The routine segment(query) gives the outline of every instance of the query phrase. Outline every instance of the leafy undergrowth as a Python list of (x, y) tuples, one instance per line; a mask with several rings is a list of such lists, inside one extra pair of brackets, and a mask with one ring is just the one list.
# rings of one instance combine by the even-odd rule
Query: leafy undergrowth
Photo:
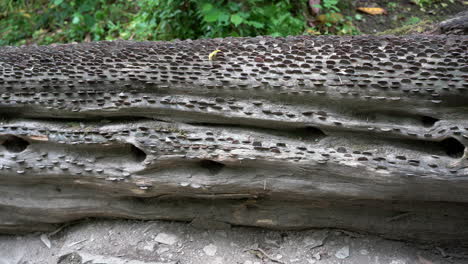
[[(121, 39), (146, 40), (163, 40), (209, 38), (233, 36), (255, 36), (262, 35), (281, 36), (306, 34), (313, 35), (331, 34), (346, 35), (365, 33), (373, 33), (372, 26), (380, 31), (407, 24), (415, 24), (421, 21), (420, 15), (408, 15), (417, 11), (423, 14), (429, 14), (435, 5), (439, 9), (446, 9), (457, 4), (456, 11), (462, 2), (455, 0), (416, 0), (412, 3), (402, 0), (386, 1), (320, 0), (245, 0), (241, 1), (215, 0), (33, 0), (0, 0), (0, 45), (44, 44)], [(378, 15), (357, 10), (361, 7), (377, 10)], [(374, 8), (382, 8), (382, 12)], [(400, 12), (404, 17), (399, 16)]]
[(301, 1), (291, 1), (287, 0), (279, 1), (257, 0), (236, 1), (194, 0), (137, 0), (38, 0), (34, 1), (20, 0), (7, 0), (5, 4), (0, 4), (0, 45), (18, 45), (30, 43), (46, 44), (60, 42), (111, 40), (115, 39), (158, 40), (209, 38), (232, 36), (246, 36), (269, 35), (277, 36), (296, 35), (304, 33), (304, 17), (301, 11), (305, 9), (305, 4)]

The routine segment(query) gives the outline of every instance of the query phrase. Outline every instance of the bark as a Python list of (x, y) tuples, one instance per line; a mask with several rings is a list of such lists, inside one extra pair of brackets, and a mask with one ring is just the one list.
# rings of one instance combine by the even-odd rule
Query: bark
[[(468, 151), (467, 36), (424, 36), (344, 37), (232, 38), (208, 40), (163, 42), (132, 42), (124, 41), (44, 46), (0, 47), (0, 113), (3, 118), (0, 128), (0, 232), (14, 232), (55, 229), (58, 224), (88, 217), (120, 217), (136, 219), (205, 220), (234, 224), (286, 229), (332, 227), (375, 233), (391, 238), (467, 242), (468, 238)], [(222, 50), (209, 60), (209, 54), (218, 49)]]
[(453, 17), (442, 22), (438, 25), (438, 29), (436, 32), (440, 34), (453, 35), (468, 35), (468, 11), (464, 11), (457, 14)]

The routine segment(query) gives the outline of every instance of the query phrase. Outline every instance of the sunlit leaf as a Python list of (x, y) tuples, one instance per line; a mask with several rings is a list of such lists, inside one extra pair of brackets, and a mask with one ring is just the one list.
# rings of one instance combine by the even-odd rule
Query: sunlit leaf
[(79, 15), (75, 15), (72, 20), (72, 23), (75, 24), (79, 24), (80, 22), (80, 16)]
[(240, 15), (236, 13), (236, 14), (231, 15), (231, 19), (230, 19), (232, 23), (236, 26), (240, 25), (243, 21), (243, 19)]
[(202, 8), (202, 12), (206, 12), (205, 13), (213, 9), (213, 5), (208, 3), (207, 3), (203, 5)]
[(247, 24), (254, 27), (258, 29), (264, 28), (264, 24), (256, 21), (249, 21), (245, 23)]

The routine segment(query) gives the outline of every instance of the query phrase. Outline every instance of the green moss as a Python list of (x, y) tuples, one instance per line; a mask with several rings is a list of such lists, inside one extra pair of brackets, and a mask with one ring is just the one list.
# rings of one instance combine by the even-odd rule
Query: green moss
[(402, 35), (415, 34), (419, 34), (427, 31), (432, 29), (433, 27), (433, 22), (429, 20), (422, 20), (421, 22), (414, 24), (410, 25), (406, 25), (393, 29), (392, 29), (377, 33), (376, 35)]

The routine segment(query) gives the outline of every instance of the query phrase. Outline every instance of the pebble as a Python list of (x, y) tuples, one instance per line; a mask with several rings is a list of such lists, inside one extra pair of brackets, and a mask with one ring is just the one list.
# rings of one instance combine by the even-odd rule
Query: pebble
[(339, 259), (344, 259), (348, 257), (349, 257), (349, 246), (345, 246), (341, 248), (335, 253), (335, 257), (337, 257)]
[(206, 255), (211, 256), (215, 256), (217, 249), (217, 247), (215, 245), (211, 244), (208, 245), (203, 248), (203, 252), (204, 251)]
[(316, 260), (320, 260), (321, 259), (321, 255), (320, 252), (318, 252), (313, 255), (313, 256)]
[(145, 245), (144, 245), (143, 249), (147, 251), (153, 251), (154, 249), (155, 243), (153, 242), (149, 242)]
[(162, 244), (171, 245), (175, 244), (178, 240), (178, 238), (176, 235), (164, 233), (160, 233), (155, 237), (155, 241)]
[[(161, 254), (165, 253), (165, 252), (169, 251), (169, 248), (167, 247), (159, 247), (156, 252), (160, 255)], [(182, 251), (181, 253), (183, 253)]]
[(225, 262), (223, 258), (221, 257), (217, 257), (210, 263), (213, 264), (224, 264)]
[(324, 230), (319, 231), (315, 232), (312, 234), (307, 236), (303, 239), (303, 243), (308, 247), (313, 248), (321, 246), (324, 244), (324, 241), (328, 235), (328, 231)]

